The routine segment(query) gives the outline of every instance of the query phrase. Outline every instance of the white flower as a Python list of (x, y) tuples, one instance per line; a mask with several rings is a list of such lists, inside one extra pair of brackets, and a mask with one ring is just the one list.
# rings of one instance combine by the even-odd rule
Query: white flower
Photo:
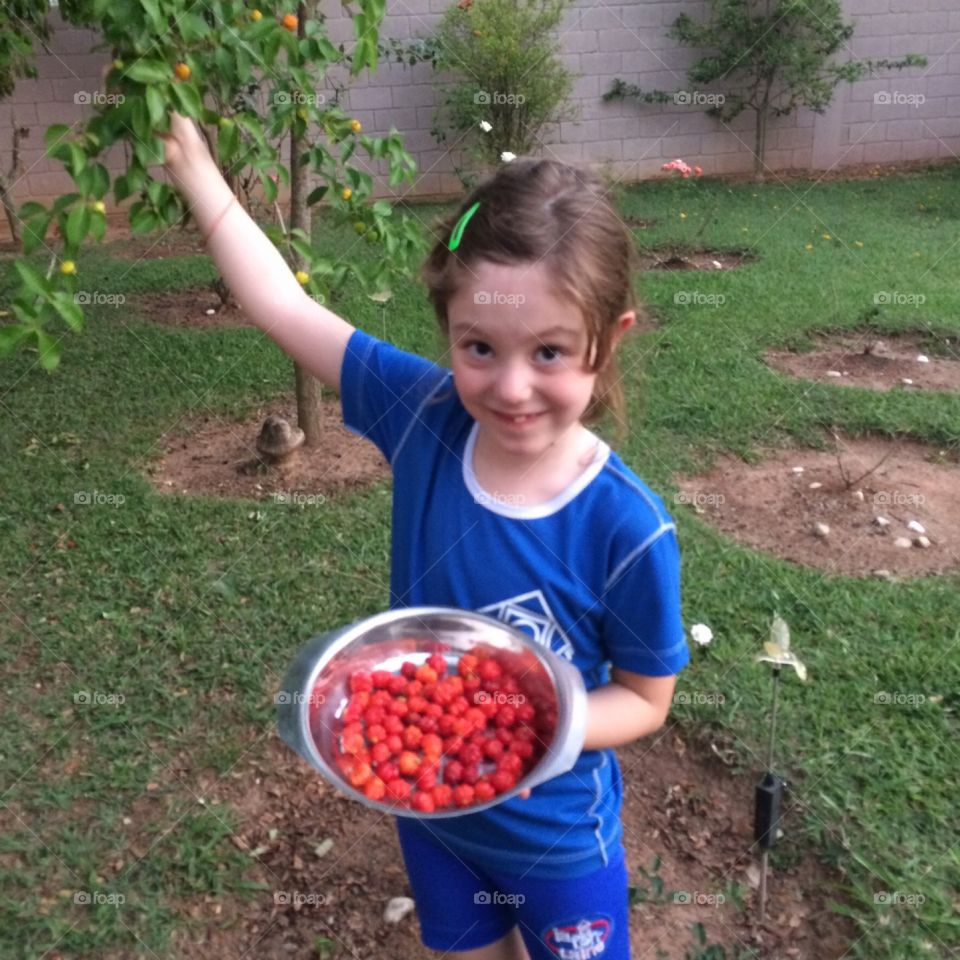
[(713, 634), (710, 627), (701, 623), (693, 625), (690, 630), (692, 638), (697, 644), (705, 646), (709, 644), (713, 638)]
[(480, 128), (485, 132), (490, 132), (492, 129), (492, 125), (483, 119), (479, 124)]
[(516, 155), (509, 151), (501, 152), (501, 160), (504, 162), (510, 162), (516, 159)]

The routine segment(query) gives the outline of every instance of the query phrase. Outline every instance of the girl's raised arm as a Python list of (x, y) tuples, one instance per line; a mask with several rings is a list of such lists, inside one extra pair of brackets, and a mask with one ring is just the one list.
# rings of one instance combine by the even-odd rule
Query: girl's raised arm
[(166, 167), (174, 184), (188, 203), (198, 227), (225, 282), (250, 320), (273, 339), (288, 355), (327, 385), (339, 390), (341, 366), (347, 343), (354, 330), (352, 325), (318, 303), (306, 294), (274, 245), (241, 207), (223, 178), (193, 121), (173, 112), (170, 134), (164, 135)]

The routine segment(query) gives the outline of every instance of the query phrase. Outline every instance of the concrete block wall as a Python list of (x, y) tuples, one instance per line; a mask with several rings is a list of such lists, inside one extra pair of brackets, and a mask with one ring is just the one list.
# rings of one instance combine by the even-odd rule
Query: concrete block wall
[[(557, 32), (563, 63), (576, 75), (573, 98), (579, 116), (542, 131), (541, 154), (601, 168), (627, 183), (659, 174), (661, 163), (678, 155), (712, 173), (742, 173), (752, 169), (753, 115), (746, 112), (728, 126), (707, 116), (696, 102), (661, 105), (601, 101), (616, 77), (646, 89), (687, 89), (686, 70), (698, 54), (668, 38), (665, 31), (682, 11), (701, 16), (707, 5), (687, 0), (631, 0), (606, 4), (598, 0), (573, 0)], [(960, 155), (960, 0), (844, 0), (845, 15), (857, 25), (849, 54), (858, 57), (897, 57), (909, 51), (928, 56), (927, 67), (888, 73), (838, 88), (834, 102), (822, 116), (803, 109), (770, 123), (767, 162), (773, 170), (792, 168), (827, 170), (863, 163), (883, 163), (941, 158)], [(9, 168), (12, 119), (31, 129), (22, 149), (23, 172), (14, 185), (14, 199), (47, 201), (72, 187), (59, 165), (43, 157), (43, 131), (52, 123), (75, 123), (88, 114), (90, 100), (102, 94), (100, 78), (111, 55), (91, 52), (98, 36), (58, 22), (51, 53), (37, 56), (39, 78), (19, 82), (12, 98), (0, 104), (0, 167)], [(367, 164), (381, 195), (452, 196), (462, 191), (453, 169), (459, 152), (436, 142), (429, 132), (445, 85), (453, 80), (424, 65), (383, 64), (373, 77), (362, 75), (345, 95), (344, 108), (363, 122), (365, 131), (381, 135), (396, 126), (420, 166), (416, 184), (390, 189), (382, 160)], [(452, 0), (389, 0), (381, 36), (402, 39), (429, 35)], [(352, 41), (353, 24), (339, 5), (333, 4), (326, 23), (333, 43)], [(118, 148), (106, 159), (115, 170), (122, 170), (123, 152)], [(690, 91), (692, 100), (711, 91)], [(344, 70), (335, 80), (347, 81)]]

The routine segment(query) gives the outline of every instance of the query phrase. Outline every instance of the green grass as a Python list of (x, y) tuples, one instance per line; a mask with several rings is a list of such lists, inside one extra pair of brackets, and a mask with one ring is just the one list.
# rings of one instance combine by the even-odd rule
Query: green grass
[[(232, 814), (221, 806), (203, 806), (170, 764), (179, 753), (190, 756), (196, 768), (224, 773), (272, 731), (274, 691), (288, 660), (307, 636), (388, 605), (389, 485), (337, 496), (318, 509), (156, 495), (140, 473), (162, 433), (199, 412), (243, 413), (292, 390), (291, 363), (256, 330), (159, 329), (128, 306), (87, 308), (88, 331), (64, 337), (62, 369), (49, 377), (25, 351), (0, 366), (0, 664), (6, 700), (0, 755), (0, 956), (33, 957), (55, 948), (66, 957), (163, 949), (191, 893), (245, 895), (249, 860), (228, 842)], [(957, 826), (960, 579), (955, 575), (896, 584), (826, 575), (739, 547), (676, 506), (683, 552), (685, 620), (711, 624), (717, 638), (682, 675), (680, 691), (724, 694), (724, 706), (677, 706), (680, 723), (734, 746), (743, 769), (762, 770), (770, 674), (752, 662), (775, 610), (786, 618), (812, 677), (805, 686), (787, 677), (781, 704), (779, 767), (794, 782), (792, 812), (774, 864), (785, 868), (809, 848), (844, 872), (840, 899), (859, 929), (851, 957), (942, 957), (960, 935), (953, 899), (960, 884)], [(753, 251), (758, 260), (737, 271), (644, 274), (636, 286), (663, 327), (647, 338), (626, 341), (621, 358), (632, 415), (623, 457), (672, 504), (675, 473), (700, 471), (722, 450), (755, 458), (766, 447), (825, 443), (833, 426), (850, 433), (909, 434), (952, 449), (960, 446), (960, 395), (838, 390), (781, 377), (761, 362), (767, 346), (809, 344), (815, 331), (864, 328), (960, 334), (959, 170), (942, 170), (881, 180), (756, 186), (705, 181), (642, 184), (620, 191), (622, 213), (660, 222), (635, 234), (645, 245), (689, 244), (708, 214), (702, 246)], [(85, 288), (123, 295), (193, 286), (215, 276), (205, 258), (173, 258), (133, 265), (92, 249), (78, 263)], [(411, 281), (383, 308), (360, 296), (338, 308), (354, 323), (407, 349), (438, 357), (439, 345), (423, 289)], [(328, 230), (323, 240), (367, 258), (370, 248)], [(918, 706), (876, 703), (880, 691), (925, 697)], [(925, 296), (923, 304), (874, 304), (880, 292)], [(124, 825), (129, 810), (155, 793), (147, 820)], [(95, 491), (122, 504), (78, 505), (75, 494)], [(74, 904), (77, 891), (100, 895), (100, 903)], [(882, 892), (924, 901), (885, 905)], [(9, 287), (10, 264), (1, 263), (0, 294)], [(693, 292), (701, 305), (677, 302), (676, 294)], [(438, 208), (417, 210), (428, 224)]]

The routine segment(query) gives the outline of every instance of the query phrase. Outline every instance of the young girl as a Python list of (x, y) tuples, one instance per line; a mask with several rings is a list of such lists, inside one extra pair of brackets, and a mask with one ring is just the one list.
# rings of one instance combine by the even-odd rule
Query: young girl
[(572, 770), (485, 812), (424, 822), (398, 817), (398, 831), (426, 946), (470, 960), (623, 959), (629, 956), (627, 881), (620, 818), (622, 781), (613, 749), (661, 728), (671, 703), (676, 674), (689, 659), (680, 615), (679, 556), (673, 523), (658, 498), (588, 426), (605, 412), (623, 413), (614, 353), (634, 320), (631, 240), (595, 176), (551, 160), (515, 160), (475, 190), (440, 230), (424, 270), (429, 296), (449, 345), (449, 370), (359, 331), (305, 294), (278, 252), (235, 201), (193, 123), (175, 115), (166, 142), (166, 166), (190, 206), (219, 270), (249, 318), (314, 375), (340, 392), (345, 425), (376, 443), (391, 465), (394, 477), (390, 607), (437, 605), (479, 610), (522, 628), (580, 669), (590, 693), (584, 750)]

